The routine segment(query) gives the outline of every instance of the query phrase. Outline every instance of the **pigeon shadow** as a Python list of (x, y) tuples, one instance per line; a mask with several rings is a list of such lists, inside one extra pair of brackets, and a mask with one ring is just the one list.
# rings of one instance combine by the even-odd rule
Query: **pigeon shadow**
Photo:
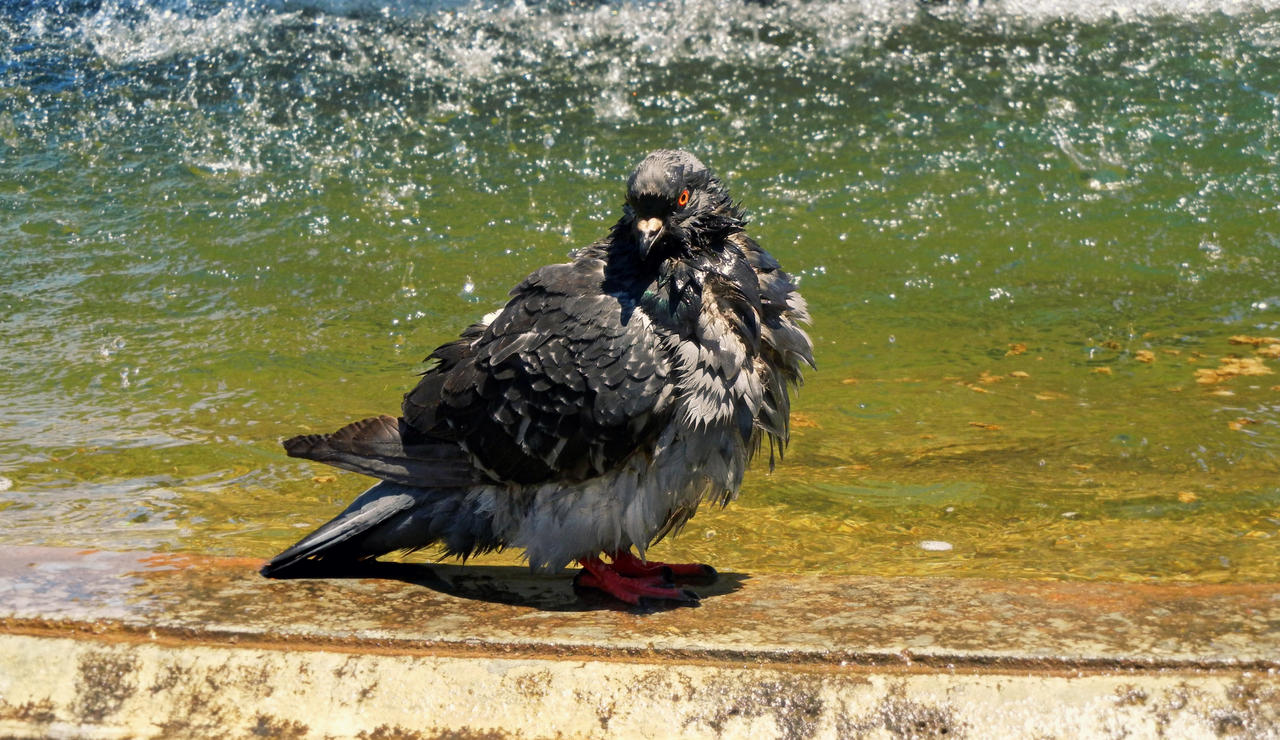
[[(326, 579), (371, 579), (394, 580), (432, 590), (456, 598), (530, 608), (551, 612), (624, 611), (643, 614), (700, 606), (700, 602), (648, 600), (638, 607), (623, 603), (596, 589), (575, 587), (572, 571), (551, 575), (534, 574), (527, 567), (411, 563), (370, 560), (341, 566), (318, 566), (289, 578)], [(714, 580), (681, 579), (680, 586), (688, 585), (703, 601), (738, 591), (751, 576), (742, 573), (720, 572)]]

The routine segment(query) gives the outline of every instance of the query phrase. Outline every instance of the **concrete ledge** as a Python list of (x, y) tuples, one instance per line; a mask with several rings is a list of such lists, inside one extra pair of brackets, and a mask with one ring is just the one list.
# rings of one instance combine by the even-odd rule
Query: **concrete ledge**
[(614, 610), (609, 602), (575, 594), (566, 577), (538, 577), (516, 568), (376, 564), (355, 579), (268, 581), (255, 575), (259, 561), (31, 548), (0, 548), (0, 736), (9, 737), (781, 737), (1280, 737), (1280, 585), (1180, 586), (727, 575), (703, 593), (703, 606), (646, 614)]

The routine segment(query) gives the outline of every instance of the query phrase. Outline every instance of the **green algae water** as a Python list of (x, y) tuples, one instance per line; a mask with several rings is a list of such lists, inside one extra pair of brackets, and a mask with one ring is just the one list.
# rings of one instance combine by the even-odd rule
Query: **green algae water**
[(496, 306), (523, 275), (602, 235), (619, 213), (625, 174), (651, 148), (684, 146), (715, 168), (752, 215), (751, 232), (797, 277), (812, 307), (818, 372), (810, 373), (795, 408), (793, 443), (773, 474), (758, 461), (735, 505), (703, 511), (655, 556), (706, 560), (725, 570), (1203, 582), (1276, 581), (1280, 570), (1280, 186), (1280, 2), (1016, 0), (924, 5), (900, 0), (479, 3), (64, 1), (0, 3), (0, 543), (270, 556), (337, 512), (367, 480), (283, 456), (279, 439), (397, 408), (427, 352)]

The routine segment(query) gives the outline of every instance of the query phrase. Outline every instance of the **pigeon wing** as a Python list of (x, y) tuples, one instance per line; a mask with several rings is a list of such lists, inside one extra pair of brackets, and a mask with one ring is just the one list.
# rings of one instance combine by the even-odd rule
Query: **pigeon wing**
[(575, 481), (602, 474), (654, 439), (670, 414), (670, 365), (665, 342), (644, 313), (634, 308), (642, 285), (618, 287), (612, 280), (606, 293), (603, 259), (584, 258), (572, 263), (542, 267), (513, 290), (511, 300), (483, 331), (440, 348), (432, 357), (438, 363), (405, 398), (403, 410), (405, 421), (431, 435), (455, 440), (470, 453), (477, 467), (496, 480), (527, 484), (553, 479)]
[(764, 397), (757, 423), (768, 436), (770, 443), (770, 468), (773, 466), (775, 450), (780, 458), (789, 438), (790, 399), (787, 387), (798, 387), (802, 381), (802, 365), (815, 366), (812, 342), (801, 326), (810, 320), (805, 301), (797, 291), (794, 281), (780, 267), (779, 263), (746, 234), (736, 234), (733, 240), (756, 275), (760, 308), (760, 352)]

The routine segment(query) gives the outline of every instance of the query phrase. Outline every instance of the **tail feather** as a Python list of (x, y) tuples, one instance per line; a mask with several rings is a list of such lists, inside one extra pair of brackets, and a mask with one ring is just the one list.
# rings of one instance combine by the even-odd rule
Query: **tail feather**
[(465, 452), (454, 443), (425, 437), (401, 420), (382, 414), (351, 423), (330, 434), (297, 436), (283, 441), (288, 456), (313, 460), (385, 480), (407, 485), (441, 487), (461, 487), (473, 485), (478, 481), (476, 470)]
[(419, 499), (404, 487), (383, 482), (372, 487), (354, 501), (345, 511), (270, 560), (260, 571), (263, 576), (275, 578), (295, 577), (314, 570), (321, 561), (346, 564), (381, 554), (387, 550), (363, 547), (362, 543), (381, 528), (393, 524), (396, 518), (404, 516), (417, 505)]
[(328, 575), (344, 570), (361, 561), (394, 551), (413, 551), (439, 543), (447, 554), (464, 558), (473, 554), (503, 549), (506, 545), (504, 537), (494, 529), (491, 501), (457, 488), (427, 488), (381, 481), (356, 498), (342, 513), (270, 560), (260, 571), (262, 575), (274, 578), (286, 578)]

